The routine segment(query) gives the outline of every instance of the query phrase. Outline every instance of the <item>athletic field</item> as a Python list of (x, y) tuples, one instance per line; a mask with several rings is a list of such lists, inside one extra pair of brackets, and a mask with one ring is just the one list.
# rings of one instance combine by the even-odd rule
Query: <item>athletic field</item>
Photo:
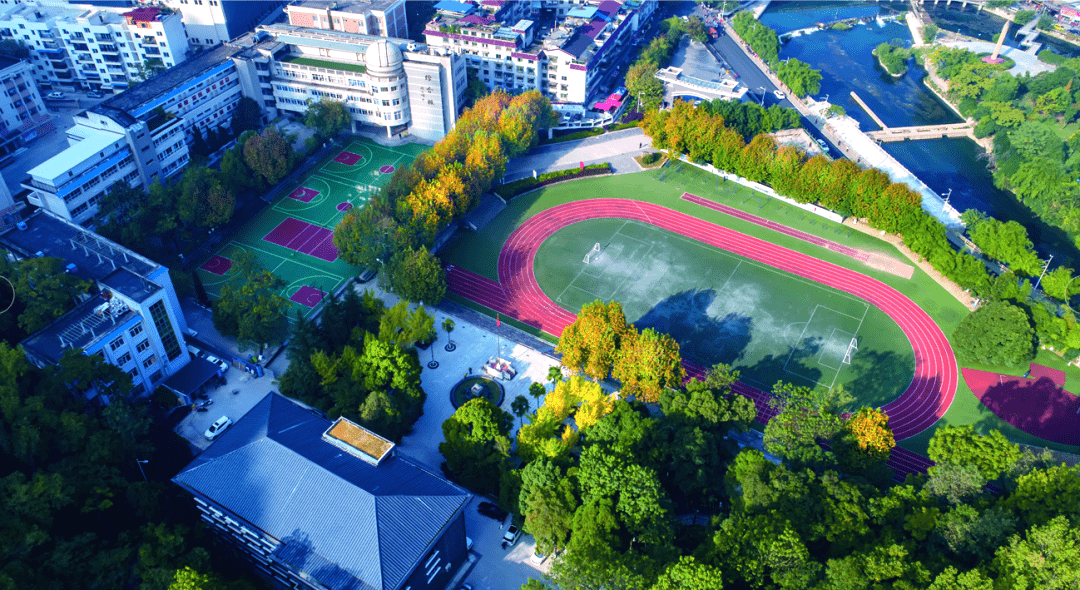
[(739, 368), (744, 382), (767, 391), (780, 379), (802, 385), (832, 387), (839, 384), (858, 390), (861, 403), (883, 406), (897, 396), (912, 380), (914, 365), (912, 349), (900, 328), (880, 310), (856, 297), (649, 224), (623, 219), (590, 219), (561, 228), (539, 247), (535, 260), (535, 276), (542, 290), (561, 307), (576, 313), (584, 304), (597, 300), (621, 302), (628, 319), (640, 329), (651, 328), (670, 334), (680, 343), (683, 357), (705, 367), (723, 362)]
[(208, 294), (215, 298), (233, 273), (232, 266), (238, 252), (244, 250), (254, 253), (264, 267), (287, 282), (282, 294), (291, 301), (290, 318), (298, 310), (306, 315), (318, 306), (325, 294), (332, 292), (356, 272), (355, 268), (340, 259), (332, 241), (332, 230), (349, 209), (364, 205), (371, 194), (388, 181), (395, 170), (410, 163), (426, 146), (412, 144), (386, 148), (364, 139), (355, 139), (341, 149), (334, 151), (298, 181), (280, 191), (270, 206), (245, 225), (232, 239), (200, 266), (197, 272)]

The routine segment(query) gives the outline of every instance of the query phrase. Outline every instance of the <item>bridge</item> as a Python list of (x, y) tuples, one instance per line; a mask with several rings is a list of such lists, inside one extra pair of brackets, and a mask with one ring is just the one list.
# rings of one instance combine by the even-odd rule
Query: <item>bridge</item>
[(866, 135), (872, 139), (882, 142), (889, 142), (924, 139), (935, 139), (943, 137), (963, 137), (972, 135), (973, 123), (959, 123), (955, 124), (946, 124), (900, 127), (887, 127), (881, 130), (866, 132)]

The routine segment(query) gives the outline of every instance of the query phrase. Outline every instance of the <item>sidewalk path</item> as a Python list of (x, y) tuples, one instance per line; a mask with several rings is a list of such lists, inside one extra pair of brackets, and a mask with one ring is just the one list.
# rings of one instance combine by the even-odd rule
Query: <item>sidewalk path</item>
[(584, 139), (540, 146), (532, 150), (522, 157), (513, 159), (507, 164), (505, 182), (511, 181), (531, 176), (534, 169), (538, 174), (548, 171), (570, 168), (583, 162), (587, 165), (605, 162), (610, 162), (616, 174), (641, 171), (632, 157), (651, 151), (651, 138), (645, 135), (640, 128), (634, 127)]

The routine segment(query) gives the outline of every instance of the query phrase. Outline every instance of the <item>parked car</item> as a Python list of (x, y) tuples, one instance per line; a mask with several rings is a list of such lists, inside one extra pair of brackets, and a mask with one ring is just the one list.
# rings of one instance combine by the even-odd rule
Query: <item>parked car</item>
[(213, 441), (232, 424), (232, 420), (227, 416), (222, 416), (212, 424), (204, 434), (207, 440)]
[(360, 284), (366, 283), (371, 281), (377, 274), (377, 270), (368, 268), (365, 268), (356, 278), (356, 282)]
[(502, 539), (511, 545), (515, 544), (521, 535), (521, 529), (514, 525), (512, 523), (507, 529)]
[(530, 559), (533, 564), (540, 565), (547, 557), (537, 549), (530, 557)]
[(51, 99), (63, 99), (66, 95), (62, 92), (58, 91), (54, 91), (49, 93), (46, 97), (46, 98)]
[(786, 98), (786, 94), (779, 90), (775, 90), (773, 93), (775, 97), (779, 100), (782, 100)]
[(482, 515), (501, 522), (505, 520), (508, 513), (507, 513), (494, 504), (487, 502), (481, 502), (478, 507), (478, 512)]
[(98, 99), (103, 97), (103, 95), (99, 92), (95, 91), (91, 91), (87, 93), (87, 97), (89, 98)]
[(829, 146), (827, 144), (824, 140), (820, 139), (816, 139), (817, 144), (819, 145), (824, 152), (829, 152), (830, 150)]
[(210, 361), (219, 367), (222, 372), (227, 372), (229, 368), (229, 364), (217, 357), (212, 355), (207, 355), (206, 360)]

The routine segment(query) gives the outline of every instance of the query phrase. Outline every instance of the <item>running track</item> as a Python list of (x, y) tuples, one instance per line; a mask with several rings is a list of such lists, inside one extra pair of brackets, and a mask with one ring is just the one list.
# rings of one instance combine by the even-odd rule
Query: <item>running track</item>
[[(958, 382), (958, 369), (950, 344), (933, 320), (910, 299), (881, 282), (856, 272), (655, 204), (625, 199), (593, 199), (560, 205), (544, 211), (527, 220), (511, 234), (500, 253), (497, 282), (456, 267), (448, 267), (448, 280), (451, 291), (484, 306), (556, 336), (575, 319), (576, 315), (560, 307), (542, 292), (535, 278), (533, 264), (538, 247), (556, 231), (568, 225), (589, 219), (608, 218), (632, 220), (650, 224), (857, 296), (878, 307), (897, 323), (911, 343), (915, 358), (915, 371), (911, 384), (897, 399), (882, 407), (898, 440), (911, 437), (930, 427), (947, 411), (954, 397)], [(777, 412), (768, 405), (770, 394), (738, 382), (733, 389), (754, 401), (758, 411), (758, 422), (765, 423)], [(930, 462), (918, 455), (898, 448), (889, 463), (899, 472), (925, 471)], [(707, 369), (684, 361), (689, 377), (702, 376)]]

